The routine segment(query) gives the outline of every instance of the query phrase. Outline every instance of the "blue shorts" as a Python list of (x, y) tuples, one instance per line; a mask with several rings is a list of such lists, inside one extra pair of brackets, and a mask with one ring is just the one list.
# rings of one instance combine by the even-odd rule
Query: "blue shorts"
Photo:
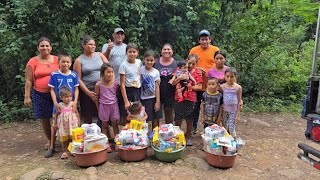
[(151, 121), (158, 120), (162, 118), (162, 114), (161, 109), (157, 111), (154, 110), (155, 102), (156, 102), (156, 98), (152, 98), (148, 99), (144, 99), (144, 101), (142, 98), (141, 102), (142, 104), (145, 108), (145, 110), (148, 116), (147, 121)]
[[(140, 88), (129, 87), (125, 87), (127, 95), (127, 97), (130, 103), (131, 102), (140, 101), (140, 96), (141, 92)], [(122, 117), (126, 117), (128, 114), (126, 108), (125, 110), (125, 105), (123, 100), (122, 93), (118, 99), (119, 101), (120, 116)]]
[(44, 93), (37, 91), (33, 89), (32, 94), (32, 99), (34, 110), (34, 115), (35, 119), (48, 119), (52, 117), (53, 104), (50, 92), (46, 93)]

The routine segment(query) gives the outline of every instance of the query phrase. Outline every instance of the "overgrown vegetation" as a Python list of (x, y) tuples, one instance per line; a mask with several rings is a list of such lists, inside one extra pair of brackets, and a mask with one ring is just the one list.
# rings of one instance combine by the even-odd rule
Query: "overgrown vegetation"
[(313, 47), (313, 38), (315, 31), (318, 5), (311, 0), (200, 0), (132, 0), (122, 1), (100, 0), (55, 0), (9, 0), (0, 2), (0, 61), (1, 65), (0, 72), (0, 121), (9, 121), (30, 118), (31, 110), (23, 108), (24, 70), (27, 60), (36, 54), (36, 42), (39, 37), (46, 36), (53, 41), (53, 54), (57, 54), (59, 50), (66, 49), (75, 59), (81, 52), (79, 40), (84, 34), (90, 34), (97, 40), (97, 51), (110, 38), (114, 28), (120, 26), (126, 30), (126, 42), (136, 42), (141, 48), (140, 55), (148, 49), (152, 49), (159, 52), (162, 45), (168, 42), (173, 45), (176, 58), (184, 59), (191, 47), (197, 44), (197, 34), (202, 29), (208, 29), (212, 34), (214, 44), (218, 46), (227, 53), (229, 65), (236, 67), (239, 72), (239, 82), (243, 87), (245, 109), (251, 111), (287, 111), (292, 106), (297, 107), (305, 93), (305, 84), (307, 77), (310, 73)]

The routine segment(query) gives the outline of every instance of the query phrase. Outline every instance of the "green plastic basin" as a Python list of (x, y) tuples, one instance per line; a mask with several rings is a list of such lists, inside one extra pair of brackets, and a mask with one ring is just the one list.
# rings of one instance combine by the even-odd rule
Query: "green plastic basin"
[(181, 149), (170, 152), (162, 152), (156, 147), (152, 144), (151, 145), (152, 149), (154, 150), (154, 154), (156, 158), (157, 159), (164, 162), (173, 162), (177, 160), (178, 159), (182, 158), (184, 154), (184, 149), (185, 151), (186, 146), (182, 147)]

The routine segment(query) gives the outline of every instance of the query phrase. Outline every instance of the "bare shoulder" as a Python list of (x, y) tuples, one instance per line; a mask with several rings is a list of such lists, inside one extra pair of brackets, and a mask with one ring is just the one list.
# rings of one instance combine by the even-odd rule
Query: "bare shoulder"
[(235, 87), (240, 90), (242, 90), (241, 84), (240, 86), (238, 83), (235, 83)]

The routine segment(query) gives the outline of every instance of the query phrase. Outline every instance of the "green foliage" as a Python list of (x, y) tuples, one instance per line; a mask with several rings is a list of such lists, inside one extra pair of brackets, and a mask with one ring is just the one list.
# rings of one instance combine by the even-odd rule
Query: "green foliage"
[(18, 121), (16, 120), (22, 121), (30, 118), (32, 114), (32, 111), (28, 108), (23, 107), (21, 103), (17, 98), (13, 98), (10, 102), (6, 103), (1, 100), (0, 101), (0, 123), (7, 122)]
[(95, 0), (90, 1), (84, 0), (9, 0), (0, 2), (0, 61), (1, 65), (0, 70), (0, 103), (1, 116), (0, 120), (24, 119), (31, 114), (31, 110), (23, 109), (24, 73), (25, 66), (29, 58), (37, 54), (36, 42), (39, 37), (46, 36), (53, 42), (53, 54), (58, 54), (60, 50), (67, 50), (74, 59), (81, 54), (80, 39), (84, 34), (91, 34), (96, 40), (98, 50), (111, 38), (114, 27), (123, 27), (126, 32), (126, 42), (134, 42), (138, 44), (142, 55), (146, 49), (152, 49), (160, 53), (161, 46), (166, 43), (172, 43), (176, 59), (184, 59), (191, 48), (197, 44), (198, 39), (197, 34), (202, 29), (207, 29), (212, 33), (213, 43), (227, 52), (228, 62), (231, 66), (236, 67), (240, 74), (238, 81), (243, 87), (244, 98), (248, 100), (245, 106), (248, 110), (269, 111), (281, 111), (292, 104), (299, 103), (305, 92), (305, 83), (308, 75), (310, 74), (313, 44), (312, 38), (315, 32), (318, 5), (309, 0), (287, 0), (279, 1), (261, 0), (257, 1), (249, 0), (155, 0), (129, 0), (125, 1)]

